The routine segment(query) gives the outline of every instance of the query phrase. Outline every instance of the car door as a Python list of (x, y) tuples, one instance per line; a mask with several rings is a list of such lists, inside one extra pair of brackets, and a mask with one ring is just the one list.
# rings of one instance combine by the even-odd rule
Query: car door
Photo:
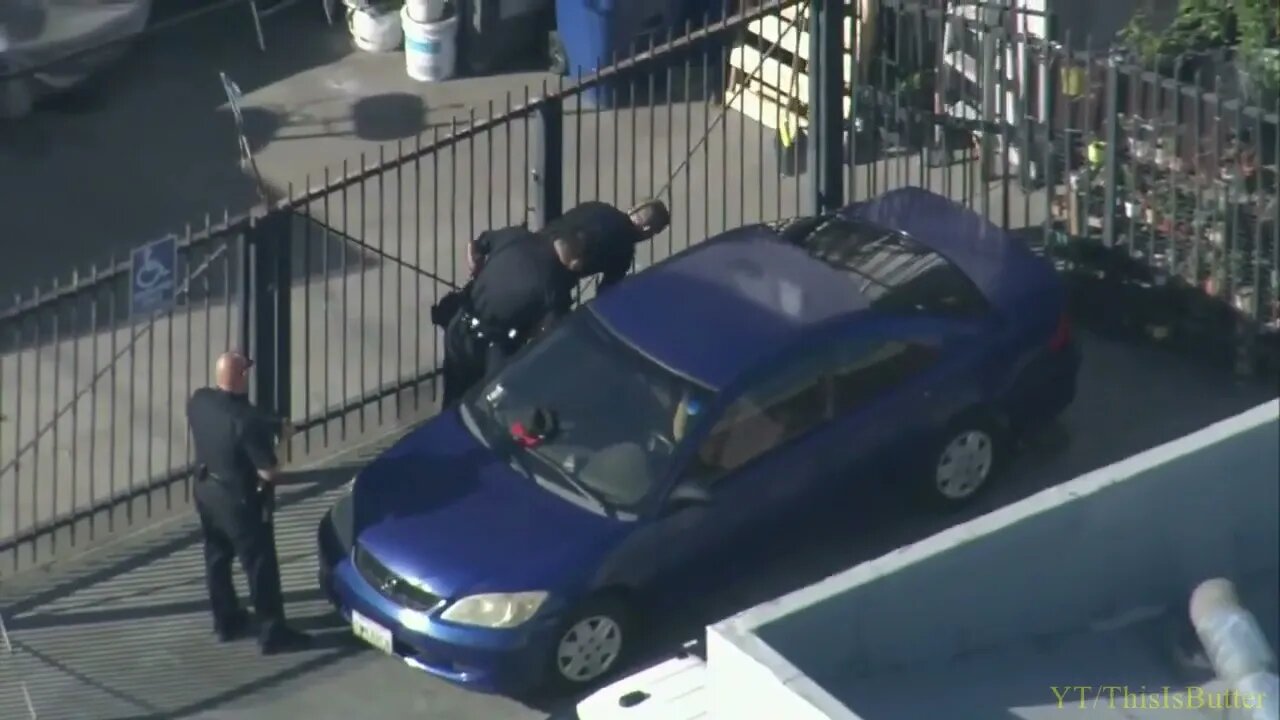
[(708, 491), (710, 502), (693, 504), (673, 504), (662, 508), (653, 522), (666, 546), (662, 585), (679, 595), (700, 594), (725, 579), (726, 574), (742, 570), (764, 543), (774, 542), (785, 529), (789, 508), (793, 507), (801, 488), (811, 485), (816, 466), (810, 460), (818, 429), (829, 419), (828, 385), (824, 366), (810, 354), (786, 365), (748, 388), (726, 406), (699, 442), (690, 460), (678, 475), (678, 482), (694, 482)]
[(984, 346), (978, 341), (981, 330), (978, 324), (927, 318), (911, 318), (883, 330), (845, 339), (836, 346), (831, 378), (831, 422), (827, 425), (828, 445), (843, 447), (845, 451), (822, 456), (820, 473), (844, 485), (850, 483), (875, 485), (875, 481), (894, 477), (923, 452), (930, 452), (937, 435), (950, 419), (981, 397), (979, 370)]

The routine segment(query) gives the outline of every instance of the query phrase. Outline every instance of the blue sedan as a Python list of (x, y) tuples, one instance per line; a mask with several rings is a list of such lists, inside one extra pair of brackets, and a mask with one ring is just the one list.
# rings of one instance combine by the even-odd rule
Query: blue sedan
[(826, 215), (742, 228), (712, 238), (630, 278), (569, 316), (558, 328), (522, 351), (503, 371), (400, 441), (359, 473), (319, 527), (320, 584), (360, 638), (432, 675), (485, 691), (518, 692), (552, 684), (581, 689), (615, 670), (637, 643), (638, 624), (712, 588), (730, 573), (750, 572), (749, 540), (784, 537), (791, 509), (837, 488), (880, 487), (879, 478), (935, 507), (958, 507), (977, 497), (995, 479), (1019, 435), (1057, 416), (1074, 399), (1080, 358), (1065, 311), (1066, 294), (1053, 268), (1021, 242), (969, 210), (922, 189), (905, 189)]

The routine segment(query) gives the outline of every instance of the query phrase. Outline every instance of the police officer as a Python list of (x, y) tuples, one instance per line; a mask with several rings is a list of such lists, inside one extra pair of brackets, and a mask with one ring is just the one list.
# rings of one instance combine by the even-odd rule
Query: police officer
[(458, 297), (458, 307), (446, 323), (444, 357), (444, 405), (451, 405), (471, 386), (491, 375), (528, 340), (548, 329), (553, 322), (569, 312), (587, 241), (582, 232), (569, 232), (551, 242), (544, 242), (522, 226), (484, 233), (473, 244), (483, 262), (473, 264), (474, 277)]
[[(590, 201), (576, 206), (551, 222), (536, 234), (551, 240), (581, 233), (586, 236), (586, 247), (583, 252), (580, 266), (575, 273), (580, 280), (599, 274), (601, 278), (597, 291), (601, 292), (624, 278), (634, 263), (636, 245), (650, 239), (669, 226), (670, 217), (668, 208), (659, 200), (649, 199), (624, 212), (609, 203)], [(472, 245), (469, 260), (474, 272), (484, 261), (490, 240), (482, 234)], [(512, 228), (494, 232), (500, 233), (529, 232), (523, 228)]]
[(231, 564), (236, 557), (247, 576), (251, 599), (259, 626), (258, 639), (264, 655), (304, 648), (311, 638), (286, 625), (278, 564), (271, 521), (272, 499), (268, 484), (277, 479), (279, 473), (274, 444), (291, 430), (287, 422), (270, 416), (251, 405), (246, 396), (251, 360), (241, 353), (229, 352), (219, 357), (216, 364), (216, 387), (198, 389), (189, 400), (187, 410), (198, 469), (194, 494), (203, 537), (207, 584), (216, 635), (223, 642), (239, 638), (249, 630), (249, 614), (241, 607), (232, 583)]

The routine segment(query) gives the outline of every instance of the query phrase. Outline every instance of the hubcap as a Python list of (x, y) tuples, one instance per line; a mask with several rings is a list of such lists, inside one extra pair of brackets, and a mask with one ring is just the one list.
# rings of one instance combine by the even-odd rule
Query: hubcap
[(607, 672), (616, 661), (622, 648), (623, 637), (619, 624), (611, 618), (603, 616), (593, 616), (582, 620), (571, 627), (562, 638), (557, 649), (557, 667), (562, 676), (571, 681), (581, 683), (592, 681)]
[(994, 454), (992, 441), (989, 435), (981, 431), (971, 430), (957, 436), (944, 448), (937, 465), (935, 475), (936, 487), (943, 496), (950, 500), (962, 500), (975, 493), (987, 479), (992, 467)]

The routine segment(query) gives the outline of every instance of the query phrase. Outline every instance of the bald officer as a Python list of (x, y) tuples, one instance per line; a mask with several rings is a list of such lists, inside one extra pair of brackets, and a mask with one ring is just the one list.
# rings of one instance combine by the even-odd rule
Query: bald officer
[(274, 445), (291, 431), (288, 423), (259, 410), (246, 399), (252, 361), (242, 353), (228, 352), (217, 358), (215, 386), (198, 389), (188, 401), (187, 415), (194, 446), (197, 470), (194, 496), (202, 530), (207, 582), (215, 634), (224, 643), (246, 635), (251, 622), (248, 614), (241, 606), (232, 582), (231, 564), (237, 557), (246, 575), (258, 625), (258, 640), (264, 655), (307, 647), (310, 638), (286, 625), (272, 522), (272, 505), (269, 485), (280, 476)]

